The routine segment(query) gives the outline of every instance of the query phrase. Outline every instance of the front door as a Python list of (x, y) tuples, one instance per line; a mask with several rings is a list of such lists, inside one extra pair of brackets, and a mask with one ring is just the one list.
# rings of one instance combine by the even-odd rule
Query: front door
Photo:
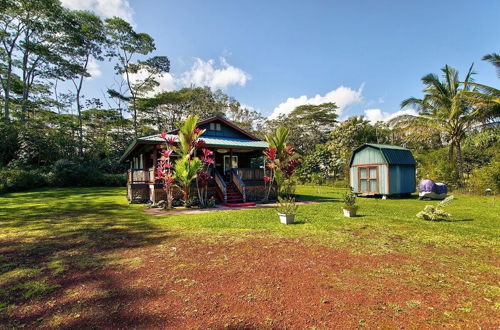
[(378, 167), (358, 167), (359, 181), (359, 191), (362, 193), (366, 193), (373, 194), (378, 193)]
[(224, 173), (225, 173), (231, 169), (234, 168), (238, 168), (238, 156), (234, 156), (224, 155), (224, 159), (223, 163), (224, 169)]

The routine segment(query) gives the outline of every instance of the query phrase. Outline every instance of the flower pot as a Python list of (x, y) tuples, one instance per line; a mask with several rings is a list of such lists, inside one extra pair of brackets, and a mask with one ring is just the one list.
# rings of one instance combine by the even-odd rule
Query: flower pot
[(345, 217), (355, 217), (358, 207), (356, 206), (352, 206), (354, 207), (343, 207), (342, 209)]
[(281, 223), (284, 224), (293, 224), (294, 222), (294, 220), (295, 214), (286, 214), (278, 213), (280, 220)]

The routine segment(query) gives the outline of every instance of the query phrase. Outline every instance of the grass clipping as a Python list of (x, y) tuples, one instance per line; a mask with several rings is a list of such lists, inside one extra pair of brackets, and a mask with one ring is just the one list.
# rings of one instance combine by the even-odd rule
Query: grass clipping
[(436, 205), (426, 205), (423, 211), (419, 212), (416, 216), (419, 218), (430, 221), (441, 221), (449, 219), (451, 215), (443, 209), (452, 203), (454, 196), (449, 196), (443, 200)]

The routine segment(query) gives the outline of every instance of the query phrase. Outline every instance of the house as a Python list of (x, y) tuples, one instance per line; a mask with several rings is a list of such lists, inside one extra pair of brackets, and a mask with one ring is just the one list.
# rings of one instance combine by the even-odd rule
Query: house
[(402, 147), (390, 145), (378, 144), (364, 144), (353, 151), (349, 164), (350, 168), (350, 184), (355, 194), (392, 196), (390, 195), (405, 195), (410, 194), (416, 191), (416, 162), (410, 150)]
[[(263, 156), (263, 152), (268, 146), (267, 142), (263, 141), (225, 119), (220, 117), (214, 117), (199, 122), (197, 127), (206, 130), (200, 138), (204, 140), (205, 144), (204, 148), (214, 151), (215, 164), (212, 174), (214, 181), (209, 188), (209, 193), (218, 198), (219, 202), (229, 205), (238, 205), (252, 201), (262, 200), (265, 195)], [(167, 197), (161, 184), (155, 181), (154, 171), (164, 140), (157, 135), (153, 135), (135, 139), (126, 150), (120, 161), (129, 163), (127, 186), (127, 199), (132, 203), (144, 203), (149, 201), (157, 202)], [(178, 130), (168, 132), (169, 137), (175, 138), (178, 144)], [(191, 191), (191, 197), (196, 192), (194, 182)]]

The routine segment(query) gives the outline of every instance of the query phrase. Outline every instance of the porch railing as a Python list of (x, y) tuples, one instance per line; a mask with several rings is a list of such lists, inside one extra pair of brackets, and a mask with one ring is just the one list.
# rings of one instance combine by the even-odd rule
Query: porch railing
[(128, 183), (130, 184), (145, 183), (152, 183), (151, 178), (154, 178), (154, 175), (151, 175), (152, 169), (129, 169), (128, 172)]
[(215, 169), (212, 172), (215, 179), (215, 181), (220, 191), (221, 191), (224, 204), (228, 203), (227, 202), (227, 187), (225, 182), (220, 173)]
[(254, 168), (256, 169), (250, 168), (237, 168), (235, 170), (239, 177), (244, 181), (262, 181), (264, 176), (264, 169), (260, 168)]
[(232, 169), (230, 173), (231, 180), (235, 185), (241, 194), (242, 196), (243, 202), (246, 202), (246, 186), (244, 182), (240, 176), (238, 174), (236, 169)]

